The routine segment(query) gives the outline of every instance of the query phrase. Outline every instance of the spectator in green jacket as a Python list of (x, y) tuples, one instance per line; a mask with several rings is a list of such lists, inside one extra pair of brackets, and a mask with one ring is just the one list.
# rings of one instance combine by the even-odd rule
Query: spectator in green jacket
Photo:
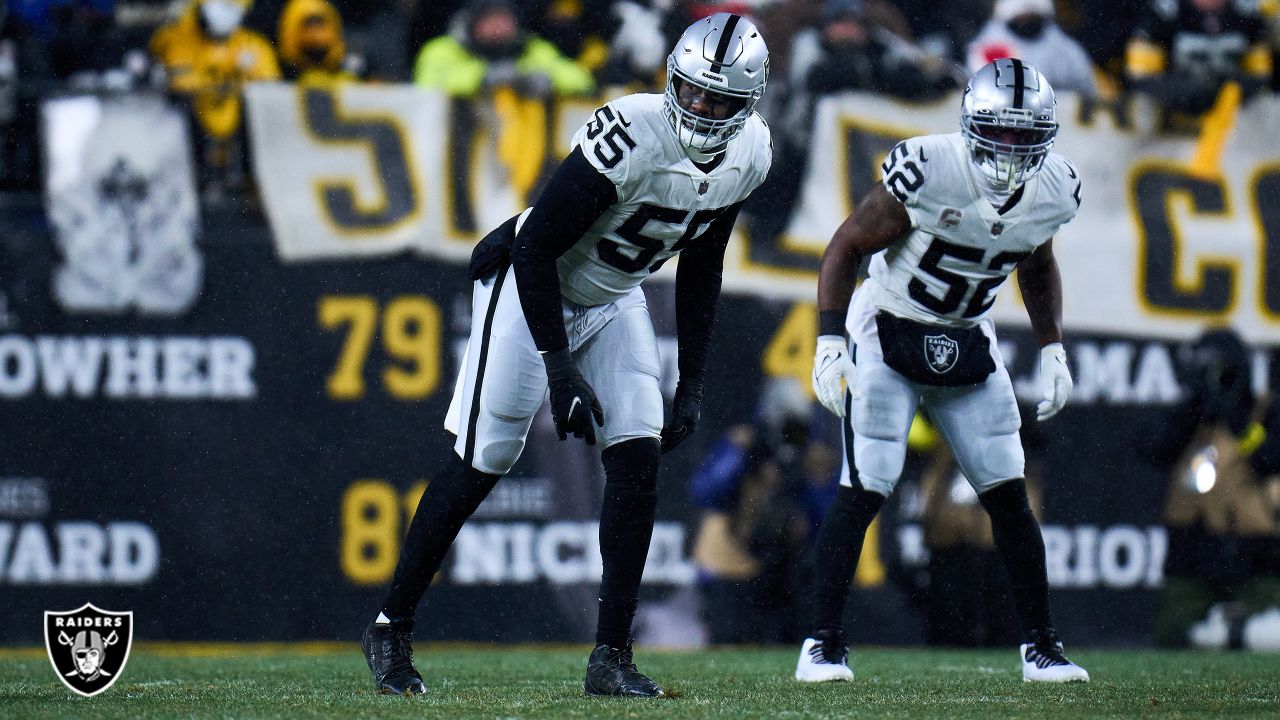
[(432, 39), (423, 46), (416, 61), (414, 80), (420, 86), (442, 89), (453, 97), (470, 98), (497, 87), (510, 87), (523, 97), (534, 98), (592, 93), (596, 86), (589, 71), (561, 54), (552, 43), (525, 31), (520, 25), (514, 6), (507, 0), (480, 0), (462, 13), (456, 24), (460, 31)]

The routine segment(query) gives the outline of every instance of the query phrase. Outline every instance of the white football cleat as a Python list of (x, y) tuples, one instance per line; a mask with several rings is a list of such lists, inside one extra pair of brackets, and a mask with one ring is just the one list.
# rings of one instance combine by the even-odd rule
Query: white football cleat
[(821, 631), (818, 638), (808, 638), (804, 641), (795, 672), (795, 680), (804, 682), (852, 681), (855, 675), (847, 663), (848, 647), (842, 632)]
[(1032, 643), (1025, 643), (1020, 646), (1020, 653), (1022, 661), (1023, 678), (1025, 682), (1089, 682), (1090, 678), (1088, 672), (1065, 657), (1062, 644), (1051, 630), (1050, 631)]

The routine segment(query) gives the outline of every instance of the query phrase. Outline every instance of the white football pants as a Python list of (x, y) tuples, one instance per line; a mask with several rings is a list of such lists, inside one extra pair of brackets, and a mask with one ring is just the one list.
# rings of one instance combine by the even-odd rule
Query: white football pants
[[(471, 334), (445, 422), (446, 429), (458, 436), (453, 449), (472, 467), (485, 473), (505, 475), (522, 454), (532, 420), (548, 393), (546, 371), (524, 317), (517, 291), (514, 269), (508, 268), (504, 275), (474, 283)], [(663, 421), (663, 405), (659, 385), (659, 363), (656, 340), (642, 290), (638, 287), (616, 302), (591, 307), (563, 304), (563, 316), (570, 346), (579, 369), (596, 394), (604, 412), (604, 426), (596, 430), (596, 441), (607, 447), (633, 438), (659, 438)]]

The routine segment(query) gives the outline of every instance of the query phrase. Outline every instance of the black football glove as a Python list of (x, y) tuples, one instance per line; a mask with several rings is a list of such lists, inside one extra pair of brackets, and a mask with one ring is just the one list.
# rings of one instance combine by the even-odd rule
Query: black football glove
[(488, 279), (504, 269), (511, 262), (511, 249), (514, 244), (516, 223), (519, 215), (512, 217), (489, 233), (477, 243), (471, 256), (468, 271), (468, 278), (473, 281)]
[(551, 407), (555, 427), (560, 440), (565, 440), (569, 434), (582, 438), (590, 445), (595, 445), (595, 426), (603, 426), (604, 418), (603, 410), (593, 390), (580, 373), (568, 349), (542, 354), (547, 368)]
[(687, 385), (681, 382), (677, 387), (672, 407), (671, 418), (661, 432), (661, 452), (665, 453), (675, 448), (694, 430), (700, 417), (700, 408), (703, 392), (702, 386), (696, 385)]

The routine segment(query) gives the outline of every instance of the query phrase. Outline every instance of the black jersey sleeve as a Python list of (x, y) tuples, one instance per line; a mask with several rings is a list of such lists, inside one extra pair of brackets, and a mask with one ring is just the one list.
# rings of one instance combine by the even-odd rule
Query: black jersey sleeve
[(556, 259), (569, 250), (618, 198), (616, 186), (587, 161), (580, 147), (575, 149), (558, 168), (541, 193), (516, 237), (512, 258), (522, 308), (537, 348), (543, 352), (560, 350), (569, 347), (562, 317), (562, 298), (556, 264)]
[(738, 203), (725, 209), (709, 226), (702, 236), (681, 252), (676, 279), (676, 301), (679, 376), (681, 385), (700, 388), (704, 385), (706, 365), (721, 285), (725, 250), (742, 203)]

